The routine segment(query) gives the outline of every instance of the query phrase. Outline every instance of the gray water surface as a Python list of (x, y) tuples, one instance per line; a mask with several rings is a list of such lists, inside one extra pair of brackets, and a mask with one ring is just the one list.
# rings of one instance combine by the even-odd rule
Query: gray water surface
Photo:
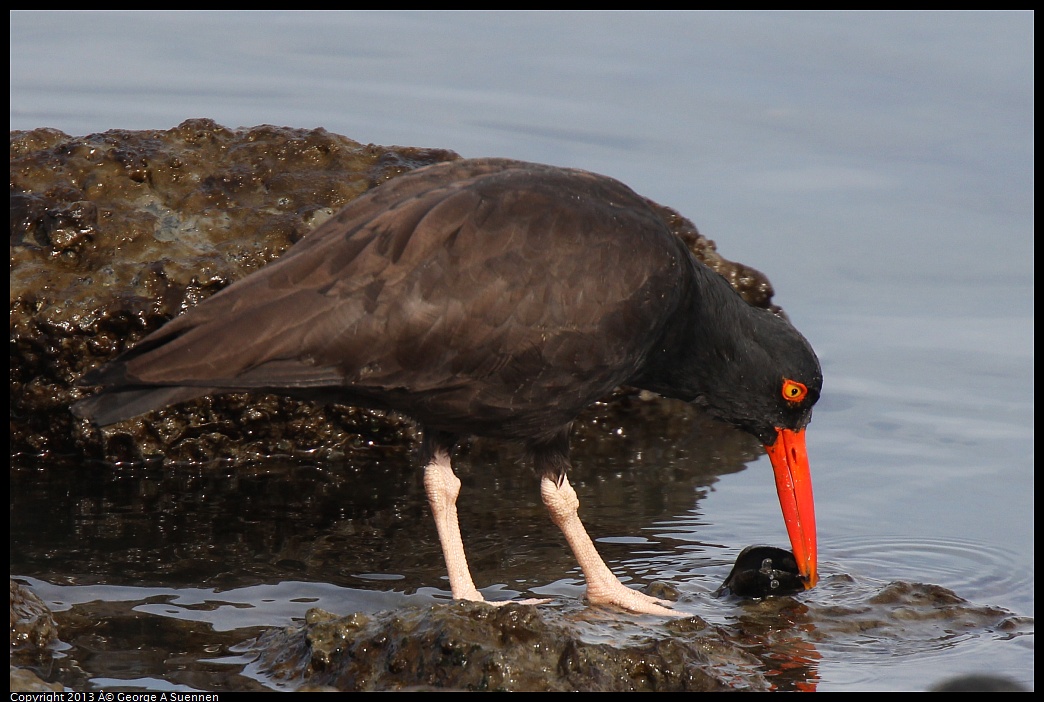
[[(712, 12), (693, 13), (299, 12), (18, 12), (11, 12), (10, 129), (54, 127), (76, 136), (111, 129), (168, 129), (189, 118), (208, 117), (228, 127), (268, 124), (323, 128), (364, 142), (450, 148), (468, 157), (503, 156), (584, 168), (608, 174), (692, 219), (726, 256), (764, 270), (775, 285), (778, 301), (817, 349), (824, 365), (825, 391), (809, 433), (824, 578), (842, 574), (864, 584), (900, 580), (938, 584), (973, 602), (1032, 618), (1034, 612), (1033, 467), (1034, 15), (1027, 12), (896, 13)], [(658, 569), (676, 574), (694, 566), (683, 544), (699, 542), (699, 567), (721, 565), (693, 584), (693, 595), (715, 583), (744, 544), (785, 541), (766, 459), (759, 459), (684, 498), (677, 512), (601, 541), (609, 560), (637, 573)], [(1034, 687), (1032, 634), (925, 639), (819, 642), (818, 690), (924, 689), (951, 675), (986, 669)], [(244, 627), (278, 625), (301, 613), (294, 606), (265, 606), (261, 589), (281, 587), (261, 569), (252, 586), (237, 580), (235, 589), (259, 611)], [(360, 570), (361, 592), (425, 593), (422, 576), (414, 579), (400, 560), (393, 570)], [(12, 555), (12, 574), (31, 578), (54, 600), (81, 596), (53, 582)], [(583, 593), (564, 552), (561, 581), (544, 584), (558, 595)], [(673, 546), (648, 556), (642, 539), (662, 543), (668, 533)], [(702, 615), (724, 621), (735, 613), (711, 603)], [(157, 673), (140, 673), (143, 687), (167, 685)], [(305, 582), (304, 590), (328, 594), (334, 585)], [(112, 575), (106, 588), (141, 587)], [(151, 588), (181, 588), (156, 577)], [(611, 510), (584, 518), (612, 520)], [(844, 596), (827, 588), (816, 599)]]

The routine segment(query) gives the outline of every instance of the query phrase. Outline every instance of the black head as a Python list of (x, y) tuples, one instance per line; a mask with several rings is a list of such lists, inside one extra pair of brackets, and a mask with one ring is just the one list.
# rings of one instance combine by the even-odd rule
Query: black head
[(822, 387), (822, 371), (817, 357), (808, 341), (786, 320), (763, 309), (747, 307), (744, 314), (730, 321), (728, 339), (718, 339), (711, 353), (716, 357), (708, 363), (708, 358), (701, 359), (702, 390), (694, 400), (717, 418), (753, 434), (766, 446), (774, 444), (779, 429), (801, 430), (809, 423), (813, 406), (819, 399)]

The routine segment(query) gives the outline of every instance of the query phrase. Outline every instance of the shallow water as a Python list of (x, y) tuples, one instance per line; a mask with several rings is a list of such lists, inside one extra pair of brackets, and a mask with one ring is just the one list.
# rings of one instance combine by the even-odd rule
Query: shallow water
[[(214, 690), (295, 687), (260, 672), (247, 642), (267, 628), (301, 621), (310, 608), (371, 614), (449, 601), (442, 560), (413, 461), (405, 450), (390, 450), (372, 460), (335, 465), (274, 459), (247, 466), (49, 466), (46, 472), (23, 465), (13, 472), (13, 486), (21, 498), (12, 505), (12, 570), (54, 610), (64, 647), (49, 660), (53, 677), (71, 688)], [(932, 663), (933, 682), (964, 671), (967, 664), (988, 651), (996, 672), (1017, 668), (1032, 639), (1032, 620), (943, 593), (941, 603), (930, 602), (920, 583), (950, 583), (956, 592), (985, 589), (985, 584), (1009, 591), (1032, 590), (1032, 581), (1016, 580), (1014, 556), (963, 540), (862, 539), (830, 540), (821, 557), (822, 584), (799, 597), (798, 621), (787, 612), (751, 651), (765, 661), (788, 659), (785, 671), (762, 662), (737, 675), (765, 674), (782, 690), (832, 687), (837, 676), (858, 676), (846, 684), (887, 689), (925, 688), (925, 663)], [(581, 427), (573, 474), (585, 521), (612, 569), (632, 586), (666, 585), (677, 594), (677, 610), (732, 629), (758, 630), (774, 619), (769, 604), (713, 596), (748, 534), (786, 543), (781, 525), (765, 532), (764, 512), (776, 513), (773, 496), (742, 485), (758, 468), (737, 471), (758, 449), (742, 434), (694, 422), (695, 431), (675, 434), (641, 416), (609, 434)], [(583, 582), (561, 539), (544, 515), (535, 490), (536, 479), (514, 453), (480, 441), (457, 457), (463, 483), (461, 522), (476, 580), (490, 600), (549, 597), (552, 610), (582, 611)], [(667, 634), (666, 623), (579, 615), (584, 639), (621, 646), (647, 636)], [(720, 498), (738, 500), (725, 524), (714, 517)]]
[[(466, 156), (507, 156), (587, 168), (619, 177), (639, 192), (684, 213), (730, 257), (766, 271), (788, 312), (822, 357), (827, 383), (809, 433), (824, 584), (809, 594), (817, 662), (806, 670), (819, 690), (922, 689), (955, 674), (987, 669), (1033, 687), (1032, 619), (1000, 631), (988, 625), (888, 627), (902, 607), (886, 608), (880, 627), (828, 608), (864, 606), (893, 581), (940, 585), (977, 605), (1033, 617), (1033, 14), (633, 13), (561, 14), (435, 13), (15, 13), (11, 15), (11, 129), (53, 126), (74, 135), (120, 128), (169, 128), (190, 117), (209, 117), (231, 127), (264, 123), (327, 129), (366, 142), (451, 148)], [(13, 465), (11, 571), (60, 610), (76, 633), (70, 678), (102, 686), (201, 689), (264, 685), (227, 650), (262, 627), (283, 625), (316, 603), (332, 611), (371, 611), (444, 595), (440, 557), (417, 477), (404, 453), (361, 467), (289, 465), (163, 469)], [(682, 441), (629, 427), (614, 448), (578, 446), (576, 477), (586, 521), (609, 562), (635, 582), (665, 580), (678, 588), (683, 606), (714, 622), (740, 621), (746, 606), (710, 598), (743, 545), (786, 542), (767, 465), (756, 446), (739, 447), (725, 469), (706, 471), (722, 449), (716, 441)], [(575, 566), (540, 506), (533, 477), (510, 461), (492, 482), (468, 478), (475, 500), (464, 517), (465, 540), (491, 598), (526, 593), (576, 599), (583, 593)], [(157, 644), (179, 631), (172, 621), (191, 621), (192, 656)], [(92, 635), (86, 623), (115, 612), (117, 631)], [(620, 629), (592, 627), (592, 636), (621, 637)], [(501, 453), (479, 447), (487, 464)]]

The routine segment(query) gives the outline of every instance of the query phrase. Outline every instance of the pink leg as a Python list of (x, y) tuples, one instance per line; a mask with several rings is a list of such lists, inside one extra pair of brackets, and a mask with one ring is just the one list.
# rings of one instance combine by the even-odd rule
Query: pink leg
[[(461, 483), (452, 470), (450, 458), (447, 453), (436, 451), (425, 469), (424, 484), (432, 511), (447, 567), (453, 599), (484, 602), (482, 594), (478, 591), (471, 576), (464, 549), (459, 525), (456, 501), (460, 491)], [(548, 599), (524, 599), (516, 603), (533, 605), (548, 603)], [(488, 603), (497, 606), (507, 604), (508, 600)]]
[(599, 555), (578, 516), (579, 501), (575, 491), (564, 476), (560, 485), (546, 476), (541, 479), (541, 495), (553, 522), (560, 528), (580, 565), (587, 583), (587, 598), (593, 604), (603, 604), (614, 605), (633, 612), (678, 617), (684, 614), (661, 606), (667, 602), (644, 594), (624, 586), (610, 570)]
[(478, 591), (470, 574), (459, 527), (456, 501), (462, 484), (452, 470), (449, 454), (436, 452), (425, 469), (424, 480), (425, 487), (436, 525), (448, 571), (452, 595), (456, 599), (483, 601), (483, 597)]

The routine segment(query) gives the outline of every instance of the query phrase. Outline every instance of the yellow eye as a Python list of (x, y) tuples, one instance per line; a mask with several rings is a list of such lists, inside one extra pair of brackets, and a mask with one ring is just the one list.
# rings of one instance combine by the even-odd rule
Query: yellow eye
[(782, 386), (782, 394), (785, 400), (792, 403), (799, 403), (807, 396), (807, 389), (805, 385), (799, 382), (789, 379), (784, 379)]

